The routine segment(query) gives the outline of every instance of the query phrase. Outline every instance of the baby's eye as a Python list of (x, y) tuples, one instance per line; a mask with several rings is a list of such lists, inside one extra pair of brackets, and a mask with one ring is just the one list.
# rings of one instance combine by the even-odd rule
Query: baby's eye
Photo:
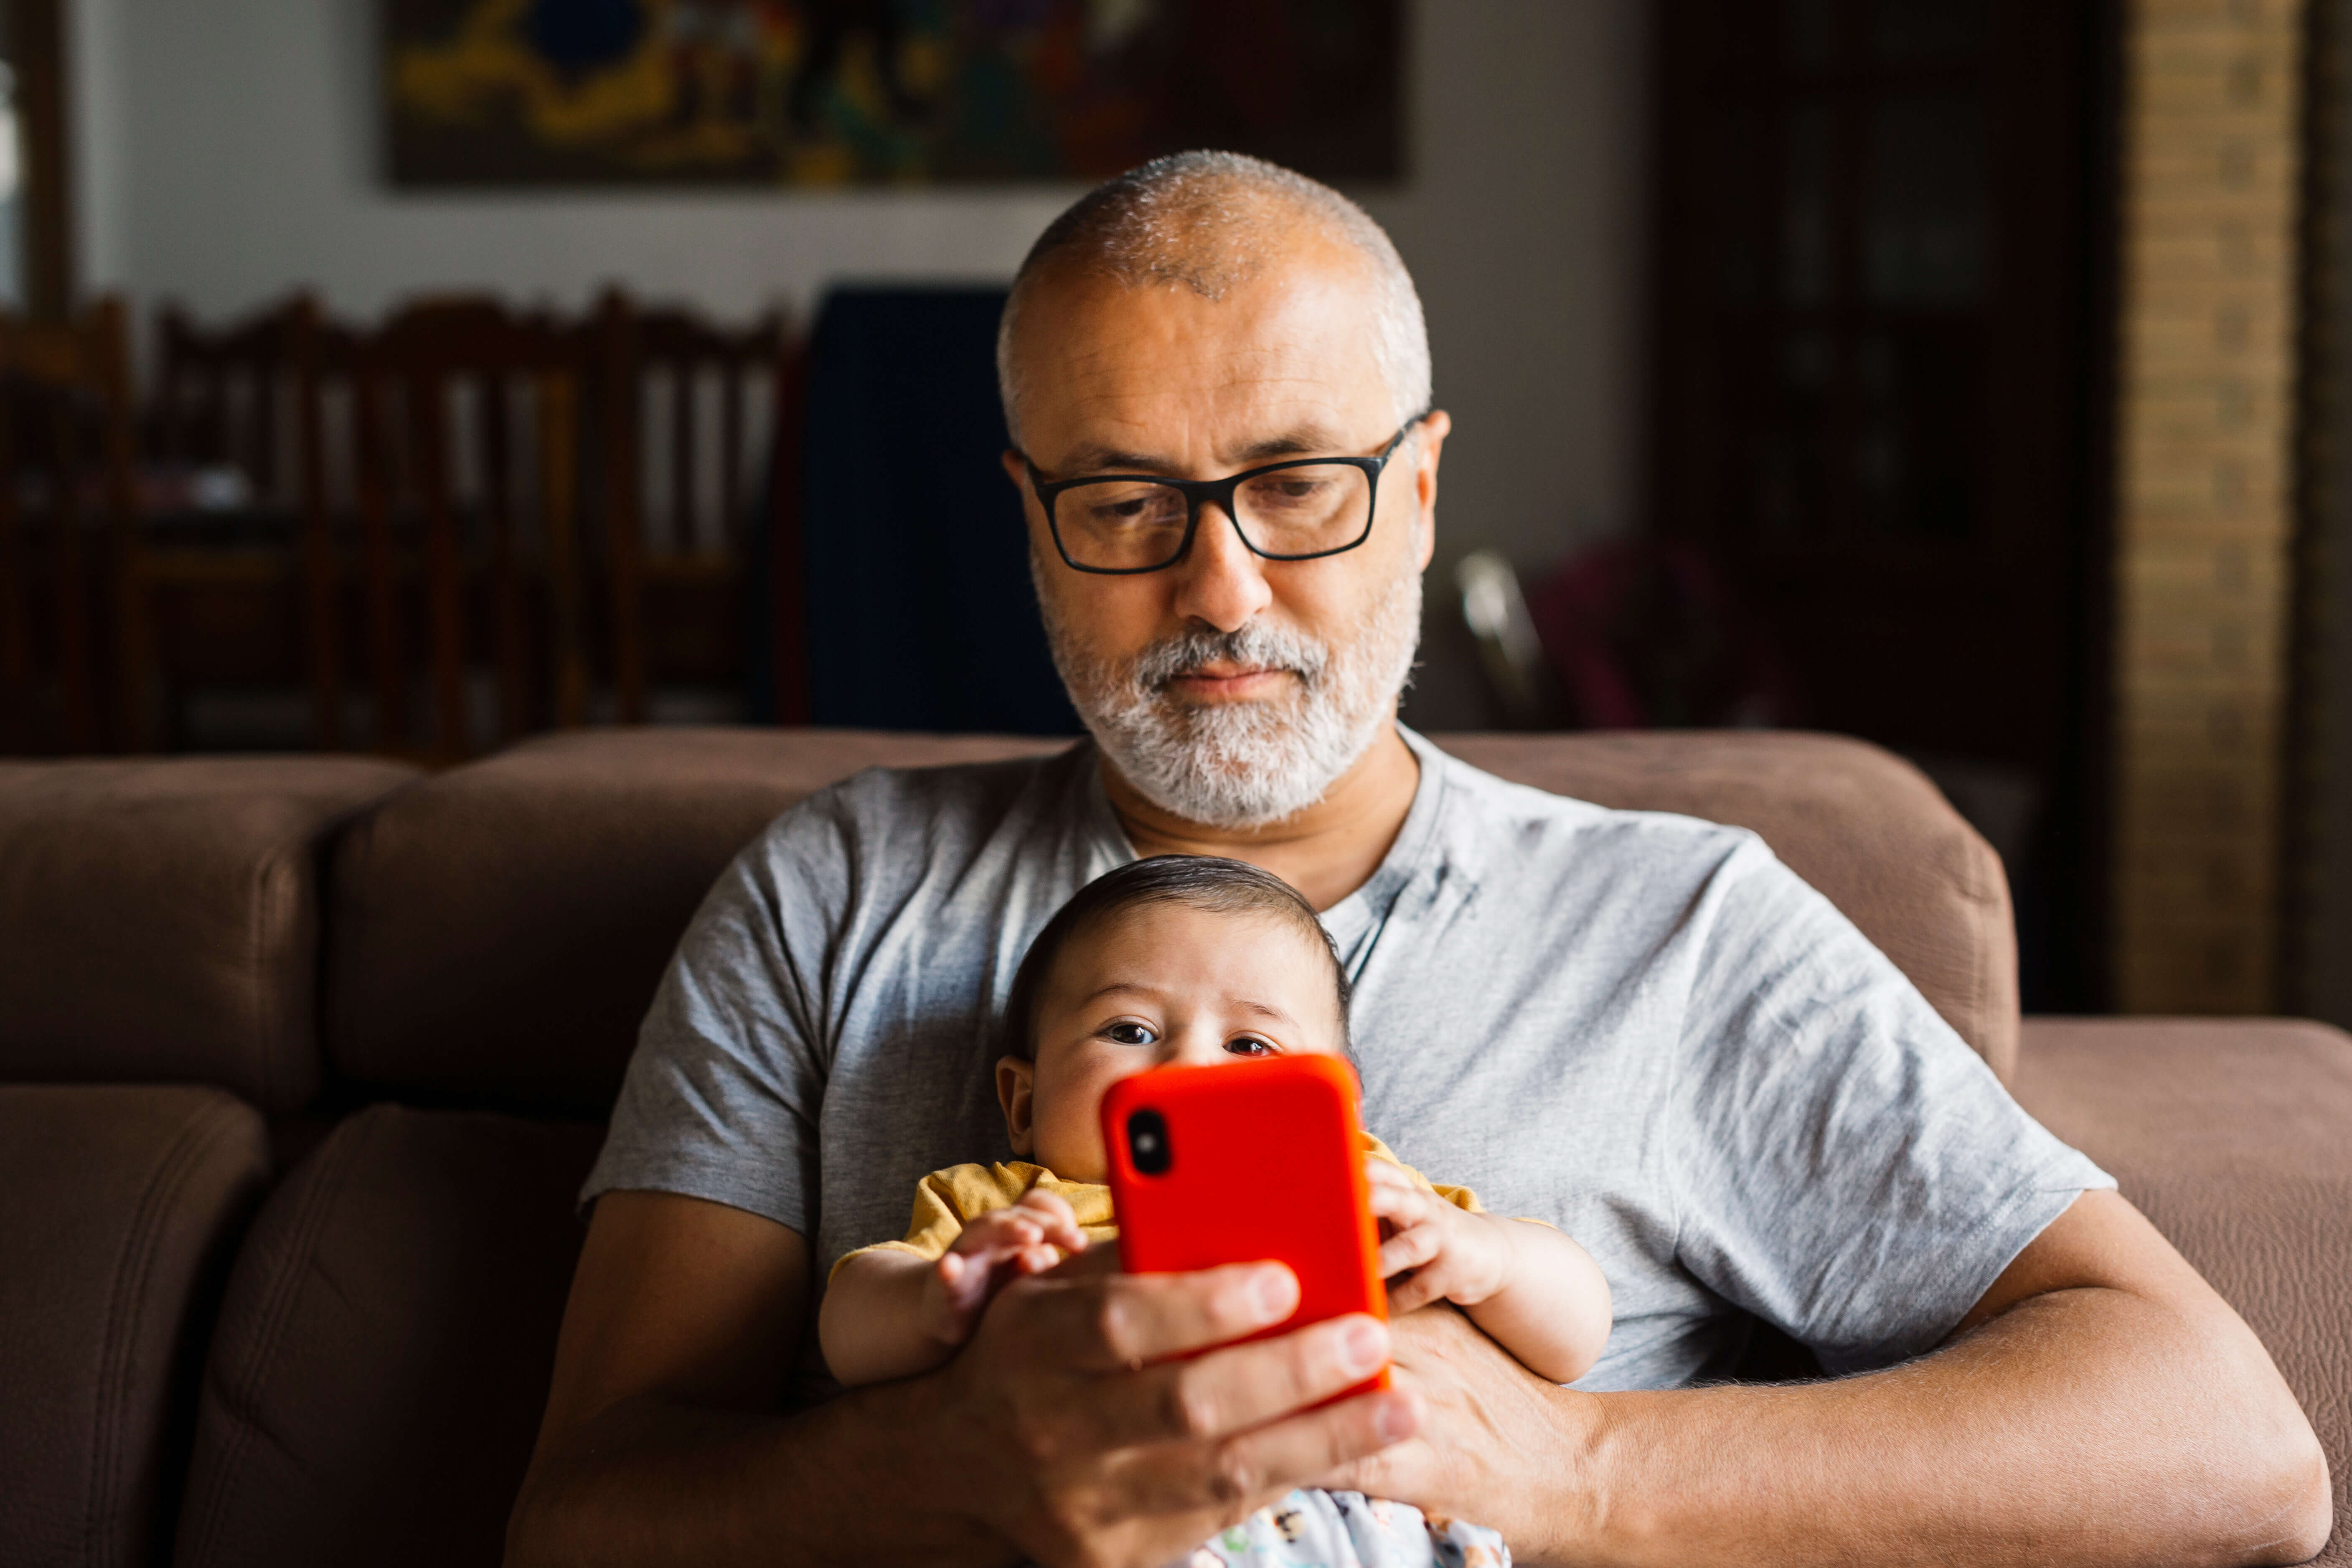
[(1226, 1041), (1223, 1048), (1230, 1054), (1245, 1057), (1263, 1057), (1276, 1054), (1278, 1048), (1269, 1042), (1255, 1037), (1241, 1036)]
[(1149, 1046), (1158, 1038), (1150, 1026), (1134, 1021), (1119, 1021), (1108, 1026), (1103, 1031), (1104, 1037), (1115, 1043), (1127, 1046)]

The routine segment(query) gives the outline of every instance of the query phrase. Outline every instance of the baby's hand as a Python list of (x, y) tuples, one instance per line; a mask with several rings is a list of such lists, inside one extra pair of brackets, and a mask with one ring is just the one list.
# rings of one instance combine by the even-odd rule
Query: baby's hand
[(1013, 1206), (982, 1215), (966, 1226), (924, 1281), (922, 1319), (926, 1333), (950, 1347), (963, 1342), (988, 1300), (1011, 1279), (1053, 1268), (1063, 1254), (1082, 1251), (1087, 1243), (1067, 1202), (1057, 1194), (1032, 1190)]
[(1442, 1299), (1467, 1307), (1485, 1301), (1503, 1287), (1507, 1269), (1507, 1245), (1493, 1226), (1413, 1183), (1402, 1168), (1377, 1156), (1366, 1155), (1370, 1213), (1387, 1224), (1378, 1259), (1382, 1278), (1390, 1281), (1390, 1310), (1399, 1316)]

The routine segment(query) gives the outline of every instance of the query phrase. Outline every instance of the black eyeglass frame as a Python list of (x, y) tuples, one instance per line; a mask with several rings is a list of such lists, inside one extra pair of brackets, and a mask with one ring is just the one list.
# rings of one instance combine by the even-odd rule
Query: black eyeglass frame
[[(1369, 537), (1377, 517), (1379, 477), (1397, 448), (1433, 410), (1425, 410), (1404, 422), (1388, 444), (1375, 456), (1318, 457), (1286, 460), (1247, 469), (1216, 480), (1188, 480), (1150, 474), (1103, 473), (1049, 482), (1026, 454), (1023, 456), (1033, 490), (1046, 516), (1049, 532), (1065, 564), (1076, 572), (1106, 575), (1136, 575), (1164, 570), (1185, 559), (1196, 534), (1203, 503), (1214, 501), (1232, 523), (1246, 549), (1262, 559), (1287, 562), (1320, 559), (1359, 548)], [(1352, 541), (1328, 549), (1296, 554), (1282, 554), (1260, 549), (1240, 524), (1234, 507), (1235, 491), (1244, 481), (1290, 468), (1342, 464), (1357, 468), (1367, 475), (1369, 497), (1363, 529)], [(1167, 559), (1153, 565), (1124, 568), (1084, 565), (1073, 559), (1060, 537), (1055, 502), (1061, 494), (1079, 487), (1115, 481), (1154, 483), (1183, 493), (1188, 502), (1188, 523), (1177, 548)]]

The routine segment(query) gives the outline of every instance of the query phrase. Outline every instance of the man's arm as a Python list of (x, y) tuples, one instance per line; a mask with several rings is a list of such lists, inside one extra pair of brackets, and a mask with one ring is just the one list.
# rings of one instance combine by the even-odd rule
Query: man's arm
[(547, 1415), (509, 1531), (509, 1564), (878, 1561), (1002, 1564), (1029, 1554), (1055, 1563), (1162, 1563), (1302, 1479), (1411, 1435), (1420, 1406), (1414, 1396), (1387, 1393), (1311, 1408), (1367, 1375), (1387, 1353), (1386, 1331), (1370, 1319), (1348, 1319), (1179, 1361), (1162, 1359), (1234, 1340), (1290, 1314), (1297, 1287), (1286, 1268), (1259, 1265), (1150, 1279), (1116, 1275), (1108, 1248), (1004, 1289), (953, 1364), (926, 1376), (860, 1389), (809, 1413), (776, 1415), (810, 1292), (810, 1249), (799, 1234), (742, 1211), (681, 1196), (615, 1191), (598, 1201), (567, 1307)]
[(2086, 1192), (2015, 1259), (1941, 1350), (1886, 1372), (1815, 1384), (1593, 1395), (1556, 1389), (1531, 1377), (1451, 1314), (1421, 1313), (1398, 1333), (1398, 1381), (1428, 1399), (1422, 1436), (1337, 1473), (1339, 1483), (1493, 1525), (1526, 1563), (1705, 1564), (1929, 1560), (1949, 1563), (2294, 1563), (2316, 1554), (2328, 1537), (2331, 1506), (2326, 1459), (2305, 1416), (2252, 1332), (2138, 1213), (2113, 1192)]

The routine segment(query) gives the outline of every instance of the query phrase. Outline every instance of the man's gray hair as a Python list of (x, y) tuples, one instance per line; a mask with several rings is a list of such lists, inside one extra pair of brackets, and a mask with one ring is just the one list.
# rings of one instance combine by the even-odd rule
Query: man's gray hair
[(1179, 284), (1212, 300), (1262, 272), (1286, 231), (1302, 218), (1361, 254), (1378, 291), (1373, 349), (1393, 396), (1399, 425), (1431, 405), (1432, 367), (1424, 318), (1412, 279), (1385, 231), (1354, 202), (1327, 185), (1261, 159), (1234, 153), (1194, 151), (1168, 155), (1131, 170), (1089, 191), (1049, 225), (1029, 251), (1015, 279), (1000, 326), (996, 361), (1006, 422), (1016, 447), (1021, 441), (1016, 410), (1019, 387), (1012, 349), (1021, 316), (1040, 271), (1051, 260), (1135, 284)]

